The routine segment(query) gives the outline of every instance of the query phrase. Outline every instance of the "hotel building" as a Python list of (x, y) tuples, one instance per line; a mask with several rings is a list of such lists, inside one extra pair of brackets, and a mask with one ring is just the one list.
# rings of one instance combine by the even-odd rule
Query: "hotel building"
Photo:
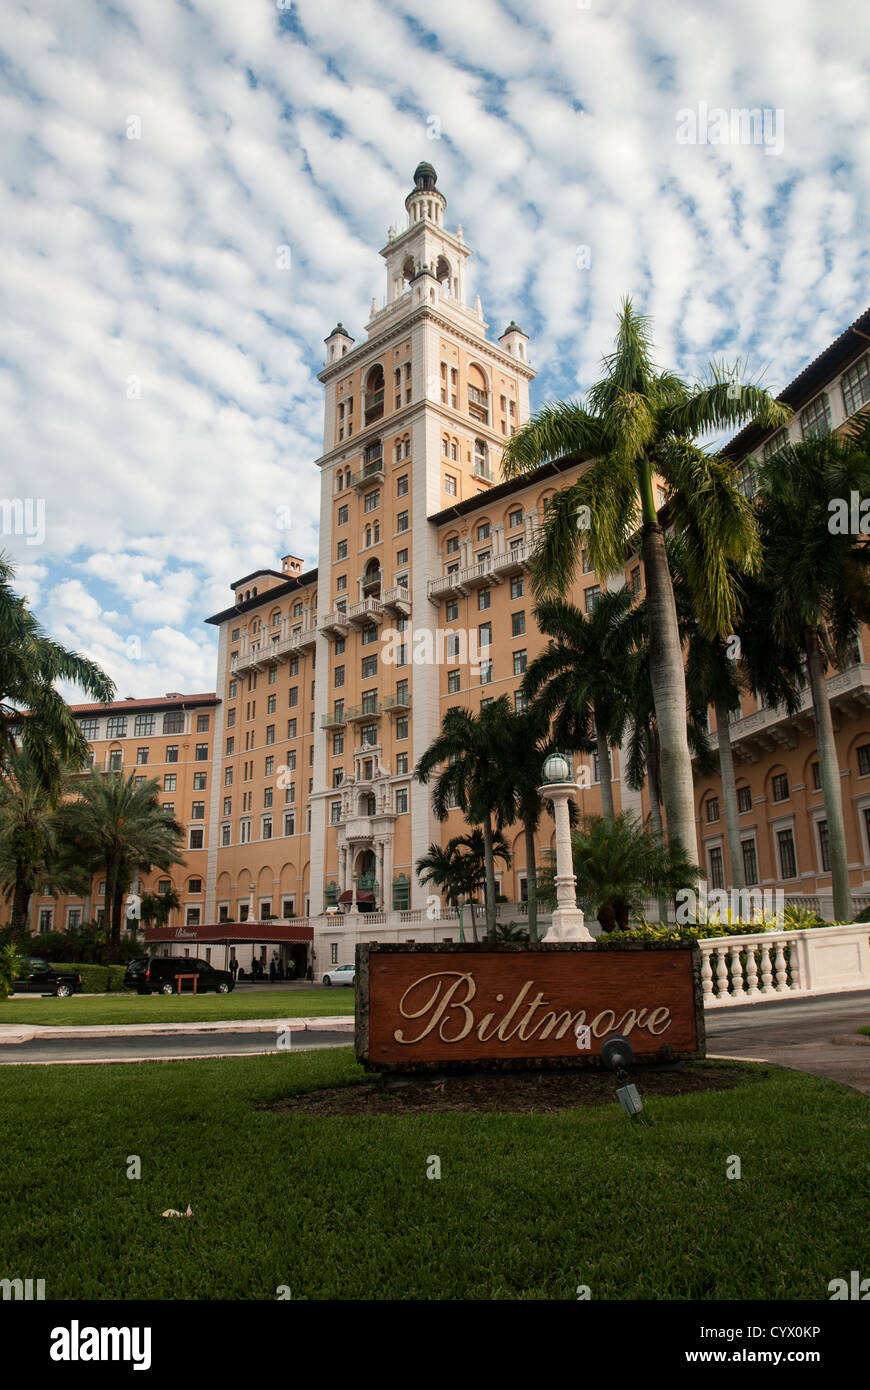
[[(526, 479), (501, 482), (500, 461), (504, 441), (529, 418), (529, 339), (514, 321), (492, 341), (479, 299), (467, 303), (465, 265), (471, 253), (460, 226), (449, 232), (435, 170), (425, 162), (416, 169), (403, 230), (390, 229), (382, 251), (387, 289), (358, 342), (340, 322), (325, 341), (323, 451), (318, 460), (321, 502), (318, 567), (306, 570), (295, 555), (233, 582), (228, 607), (207, 619), (219, 632), (216, 696), (187, 697), (183, 712), (196, 750), (195, 721), (209, 717), (207, 781), (175, 793), (177, 818), (203, 831), (183, 873), (170, 875), (184, 898), (180, 924), (213, 941), (225, 938), (213, 926), (272, 921), (270, 941), (280, 940), (280, 924), (314, 930), (315, 971), (350, 958), (357, 940), (455, 940), (458, 922), (416, 878), (414, 865), (427, 849), (469, 829), (457, 809), (439, 824), (431, 810), (431, 789), (412, 780), (413, 768), (439, 732), (446, 709), (460, 703), (474, 710), (504, 693), (517, 705), (524, 669), (547, 646), (533, 619), (528, 566), (548, 499), (578, 475), (579, 465), (548, 464)], [(811, 710), (790, 718), (747, 701), (732, 726), (740, 805), (742, 861), (748, 884), (781, 886), (800, 901), (830, 903), (823, 810), (815, 779)], [(829, 678), (839, 742), (853, 887), (870, 893), (870, 662), (863, 632), (853, 665)], [(866, 313), (781, 394), (795, 409), (792, 438), (839, 427), (870, 398), (870, 312)], [(711, 887), (730, 882), (720, 785), (714, 776), (697, 780), (698, 849)], [(643, 564), (633, 557), (619, 575), (597, 576), (583, 557), (569, 598), (586, 613), (615, 584), (644, 593)], [(527, 890), (524, 837), (519, 822), (505, 831), (513, 860), (498, 872), (502, 920), (520, 919)], [(786, 431), (769, 438), (749, 427), (726, 448), (747, 490), (752, 486), (751, 455), (779, 447)], [(612, 750), (615, 807), (647, 817), (648, 799), (621, 782), (619, 748)], [(581, 753), (574, 761), (590, 766), (589, 785), (575, 794), (581, 813), (601, 812), (597, 759)], [(111, 743), (103, 726), (95, 746), (97, 761), (137, 745), (137, 735)], [(544, 816), (537, 853), (553, 845), (553, 824)], [(133, 702), (161, 717), (165, 701), (141, 702)], [(165, 776), (163, 739), (154, 751)]]

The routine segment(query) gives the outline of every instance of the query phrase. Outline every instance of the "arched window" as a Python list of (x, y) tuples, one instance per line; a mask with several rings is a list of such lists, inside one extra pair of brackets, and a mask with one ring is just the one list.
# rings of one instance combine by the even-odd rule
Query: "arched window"
[(489, 424), (489, 396), (487, 379), (482, 369), (474, 364), (470, 364), (468, 371), (468, 383), (467, 388), (469, 413), (472, 418), (484, 423)]
[(450, 265), (446, 257), (442, 255), (437, 260), (435, 271), (436, 278), (441, 286), (450, 292), (452, 283), (452, 277)]
[(341, 492), (344, 488), (344, 476), (343, 472), (339, 469), (337, 476), (337, 490)]
[(489, 460), (488, 445), (483, 439), (476, 438), (474, 442), (474, 473), (479, 476), (489, 479), (491, 479)]
[(366, 426), (384, 414), (384, 372), (381, 364), (375, 364), (366, 375), (364, 393), (364, 418)]
[(405, 282), (410, 282), (414, 277), (416, 273), (416, 269), (413, 257), (409, 255), (404, 261), (402, 269), (402, 277)]

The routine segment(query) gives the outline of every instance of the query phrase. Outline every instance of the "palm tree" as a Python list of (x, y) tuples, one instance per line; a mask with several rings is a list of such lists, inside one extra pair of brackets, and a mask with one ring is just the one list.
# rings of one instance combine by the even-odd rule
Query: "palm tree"
[(509, 711), (502, 727), (505, 741), (492, 753), (501, 768), (506, 800), (512, 805), (512, 812), (505, 823), (510, 824), (516, 816), (523, 826), (526, 855), (526, 878), (528, 897), (528, 930), (531, 941), (538, 940), (536, 834), (545, 805), (538, 790), (542, 781), (543, 764), (553, 745), (548, 737), (549, 715), (542, 702), (534, 702), (523, 710)]
[(593, 729), (597, 752), (603, 815), (612, 817), (614, 810), (609, 746), (621, 743), (629, 708), (629, 660), (639, 632), (631, 592), (623, 587), (602, 595), (588, 617), (572, 604), (560, 599), (543, 600), (534, 611), (541, 632), (556, 639), (527, 669), (522, 688), (544, 717), (553, 721), (553, 741), (556, 746), (573, 748), (578, 740), (588, 747), (587, 728)]
[[(672, 894), (697, 882), (698, 870), (679, 850), (659, 846), (650, 827), (625, 812), (609, 817), (587, 816), (580, 830), (572, 834), (573, 865), (578, 884), (578, 900), (585, 912), (595, 914), (604, 931), (628, 930), (630, 914), (639, 912), (649, 894), (663, 892)], [(541, 876), (541, 895), (555, 902), (554, 867), (551, 863)]]
[(475, 713), (467, 709), (452, 706), (444, 716), (441, 732), (419, 760), (414, 775), (423, 784), (427, 784), (438, 769), (432, 796), (433, 809), (439, 820), (445, 820), (451, 808), (459, 808), (471, 824), (482, 826), (486, 874), (486, 916), (488, 932), (495, 926), (495, 886), (493, 848), (494, 827), (499, 827), (513, 818), (496, 751), (503, 744), (511, 708), (505, 696)]
[[(28, 908), (31, 896), (39, 883), (54, 878), (58, 835), (57, 809), (59, 796), (68, 788), (68, 773), (59, 767), (53, 787), (46, 787), (42, 766), (35, 761), (29, 747), (7, 749), (0, 779), (0, 882), (12, 899), (11, 932), (13, 940), (23, 941), (28, 935)], [(64, 887), (80, 887), (74, 865), (64, 877)]]
[(736, 605), (732, 565), (743, 571), (758, 567), (759, 551), (749, 504), (735, 488), (730, 464), (696, 446), (695, 439), (704, 433), (752, 420), (771, 428), (784, 422), (791, 412), (757, 384), (738, 384), (735, 369), (711, 363), (706, 379), (691, 387), (672, 372), (660, 371), (654, 366), (648, 321), (624, 300), (614, 352), (604, 359), (605, 376), (588, 391), (585, 406), (567, 401), (546, 406), (507, 442), (501, 466), (507, 478), (530, 474), (546, 461), (593, 462), (574, 483), (556, 493), (547, 510), (533, 567), (533, 585), (538, 596), (564, 595), (571, 584), (581, 544), (586, 545), (594, 568), (601, 576), (622, 572), (639, 524), (649, 611), (651, 675), (661, 747), (661, 778), (669, 841), (693, 853), (696, 844), (691, 762), (686, 729), (686, 689), (676, 608), (655, 489), (659, 479), (672, 527), (693, 537), (687, 553), (695, 593), (704, 598), (696, 617), (710, 637), (732, 632)]
[(742, 634), (753, 687), (772, 704), (780, 700), (792, 711), (797, 703), (794, 692), (805, 671), (812, 700), (828, 835), (835, 919), (848, 922), (852, 915), (840, 773), (826, 682), (827, 669), (841, 667), (858, 636), (859, 621), (870, 621), (870, 550), (863, 535), (840, 529), (834, 505), (841, 498), (847, 509), (852, 495), (870, 497), (870, 412), (866, 412), (843, 437), (823, 436), (788, 445), (759, 466), (756, 508), (764, 558), (762, 572), (748, 588)]
[(141, 895), (141, 919), (143, 926), (154, 924), (161, 928), (167, 924), (171, 910), (180, 908), (180, 899), (176, 890), (171, 888), (160, 893), (146, 893)]
[(94, 769), (81, 785), (78, 798), (65, 804), (58, 813), (66, 852), (78, 858), (92, 873), (103, 869), (106, 877), (106, 911), (109, 922), (107, 960), (111, 964), (119, 959), (123, 904), (135, 872), (146, 873), (156, 868), (166, 871), (173, 865), (185, 863), (178, 851), (184, 836), (183, 827), (165, 813), (158, 802), (159, 782), (155, 779), (136, 784), (135, 774), (103, 774)]
[[(473, 940), (477, 942), (474, 896), (486, 882), (485, 846), (482, 831), (477, 827), (470, 834), (453, 837), (444, 848), (435, 843), (431, 844), (426, 854), (418, 859), (415, 867), (421, 883), (433, 883), (443, 890), (450, 906), (458, 909), (461, 898), (467, 899), (470, 907)], [(500, 858), (507, 864), (510, 860), (510, 850), (499, 832), (493, 835), (493, 858)]]
[(111, 701), (115, 691), (114, 684), (96, 663), (61, 646), (48, 637), (28, 607), (26, 598), (16, 595), (10, 586), (15, 572), (6, 554), (0, 554), (0, 759), (6, 756), (18, 741), (29, 753), (33, 767), (45, 786), (57, 790), (60, 763), (79, 768), (89, 759), (89, 746), (63, 698), (54, 687), (61, 680), (75, 684), (97, 702)]

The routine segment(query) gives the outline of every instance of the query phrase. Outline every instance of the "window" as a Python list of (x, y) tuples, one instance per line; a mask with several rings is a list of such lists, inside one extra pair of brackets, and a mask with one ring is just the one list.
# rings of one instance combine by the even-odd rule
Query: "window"
[(508, 516), (508, 525), (512, 528), (523, 524), (523, 513), (522, 509), (515, 509), (510, 512)]
[(409, 732), (409, 719), (404, 715), (396, 720), (396, 731), (395, 736), (397, 741), (407, 739)]
[(827, 394), (823, 392), (801, 411), (799, 417), (802, 439), (819, 438), (831, 432), (831, 414)]
[(164, 815), (168, 817), (174, 817), (175, 811), (175, 802), (167, 802), (162, 804), (161, 809)]
[(361, 674), (364, 679), (374, 677), (377, 673), (377, 654), (365, 656), (362, 660), (362, 667)]
[(529, 697), (521, 690), (516, 692), (514, 697), (515, 703), (515, 710), (519, 713), (526, 711), (529, 707)]
[(459, 613), (459, 604), (457, 599), (447, 600), (445, 612), (445, 618), (447, 622), (458, 621)]
[(107, 739), (126, 737), (127, 721), (126, 717), (122, 716), (111, 716), (107, 722)]
[[(492, 626), (490, 621), (482, 624), (478, 625), (478, 643), (479, 649), (486, 649), (492, 645)], [(459, 638), (456, 634), (457, 646), (456, 653), (458, 656), (458, 644)]]
[(866, 776), (870, 775), (870, 744), (858, 746), (857, 752), (859, 776)]
[(459, 549), (459, 535), (454, 535), (447, 539), (445, 550), (448, 555), (458, 553)]
[(596, 584), (588, 587), (584, 590), (584, 601), (585, 611), (589, 616), (594, 612), (597, 605), (600, 600), (601, 594), (600, 586)]
[(340, 561), (347, 558), (348, 550), (348, 545), (346, 540), (342, 540), (338, 542), (337, 549), (337, 560)]
[(376, 624), (367, 624), (362, 627), (361, 639), (362, 645), (371, 645), (378, 641), (378, 634), (379, 630)]
[(523, 610), (512, 614), (512, 636), (515, 637), (525, 634), (526, 630), (525, 613)]
[(140, 776), (136, 776), (134, 779), (134, 786), (138, 787), (142, 785), (146, 782), (147, 778), (144, 775)]
[(145, 765), (148, 763), (149, 753), (148, 747), (141, 747), (137, 749), (137, 757), (136, 759), (137, 765)]
[(448, 474), (444, 474), (444, 490), (447, 496), (457, 496), (457, 480), (455, 476)]
[(749, 786), (741, 786), (737, 788), (737, 796), (738, 812), (741, 814), (751, 811), (752, 807), (752, 801), (751, 790)]
[(712, 796), (706, 800), (706, 819), (708, 824), (718, 822), (720, 817), (719, 802), (718, 797)]
[(266, 840), (272, 838), (272, 833), (273, 823), (271, 815), (261, 817), (261, 839)]
[(460, 683), (460, 672), (458, 669), (448, 672), (447, 681), (447, 692), (451, 694), (459, 693), (461, 688)]
[(296, 707), (298, 703), (298, 686), (293, 686), (289, 688), (288, 695), (288, 707)]
[(527, 668), (527, 653), (526, 648), (513, 653), (513, 671), (514, 675), (519, 675), (524, 674)]
[(820, 858), (822, 872), (829, 873), (831, 869), (830, 856), (830, 846), (827, 820), (819, 820), (817, 824)]
[(284, 836), (291, 836), (295, 834), (295, 812), (285, 812), (284, 817)]
[(404, 814), (408, 813), (409, 807), (409, 796), (407, 788), (398, 788), (395, 794), (395, 808), (397, 814)]
[(192, 801), (191, 818), (193, 820), (201, 820), (205, 818), (205, 801)]
[(842, 377), (841, 384), (844, 405), (847, 415), (851, 415), (860, 409), (862, 405), (870, 401), (870, 355), (865, 355), (862, 359), (847, 371)]
[(400, 533), (407, 531), (409, 528), (409, 513), (406, 511), (401, 511), (397, 517), (397, 532)]
[(234, 727), (236, 720), (236, 714), (237, 712), (235, 706), (227, 711), (227, 727)]
[(339, 507), (337, 515), (337, 525), (341, 526), (348, 523), (349, 515), (349, 508), (347, 504), (345, 504)]
[(271, 745), (275, 743), (275, 724), (270, 724), (266, 727), (265, 744), (267, 745)]
[(166, 792), (175, 792), (177, 789), (177, 774), (165, 774), (163, 780), (163, 790)]
[(120, 750), (111, 750), (109, 757), (109, 770), (113, 772), (121, 771), (122, 765), (122, 754)]
[(408, 753), (399, 753), (396, 758), (396, 769), (397, 775), (406, 775), (408, 772)]
[(94, 741), (99, 738), (100, 722), (99, 718), (88, 718), (80, 720), (80, 726), (83, 736), (90, 741)]
[(636, 566), (631, 572), (630, 577), (631, 591), (633, 595), (638, 595), (641, 591), (642, 587), (640, 566)]
[(594, 568), (589, 558), (589, 552), (587, 548), (582, 548), (581, 555), (582, 570), (583, 574), (592, 572)]
[(491, 606), (491, 590), (487, 589), (478, 589), (478, 611), (487, 611)]
[(343, 754), (344, 750), (344, 733), (337, 733), (333, 735), (333, 744), (332, 751), (334, 756)]
[(741, 841), (741, 846), (745, 885), (750, 886), (757, 884), (759, 880), (756, 846), (753, 839)]
[(225, 786), (233, 786), (233, 768), (228, 766), (225, 770), (224, 782)]
[(478, 541), (483, 541), (489, 539), (491, 532), (489, 522), (484, 522), (479, 525), (477, 529), (476, 536)]
[(199, 849), (203, 848), (203, 841), (204, 837), (202, 829), (191, 828), (189, 832), (189, 849)]
[(199, 743), (195, 745), (195, 761), (208, 761), (208, 743)]
[[(396, 558), (396, 565), (403, 566), (408, 564), (409, 556), (408, 548), (404, 548), (397, 551)], [(407, 575), (397, 578), (397, 584), (401, 587), (407, 587)]]
[(201, 714), (197, 716), (197, 732), (207, 732), (209, 728), (210, 715), (206, 714)]
[(149, 736), (154, 734), (156, 730), (156, 715), (136, 715), (134, 725), (134, 732), (136, 736)]
[(772, 781), (772, 798), (774, 802), (780, 802), (789, 799), (789, 787), (787, 774), (781, 773), (773, 776)]
[(510, 589), (510, 596), (512, 600), (524, 596), (524, 576), (515, 576), (511, 578)]
[(226, 823), (221, 825), (221, 847), (228, 847), (231, 843), (231, 825)]
[(230, 756), (234, 754), (234, 736), (228, 736), (226, 740), (226, 756)]
[(724, 889), (723, 852), (721, 847), (713, 847), (708, 850), (710, 875), (710, 884), (713, 889)]
[(163, 734), (182, 733), (185, 727), (185, 719), (183, 711), (173, 711), (164, 714), (163, 721)]
[(364, 512), (369, 513), (377, 509), (380, 505), (380, 489), (375, 489), (365, 494), (364, 500)]
[(193, 790), (205, 790), (207, 785), (207, 772), (196, 772), (193, 777)]
[(480, 684), (483, 685), (491, 683), (493, 678), (493, 661), (491, 659), (480, 662)]
[(295, 739), (297, 735), (297, 721), (294, 717), (288, 720), (287, 733), (287, 739)]
[(780, 863), (780, 874), (782, 879), (793, 879), (797, 877), (796, 859), (793, 833), (792, 828), (777, 831), (777, 841)]
[(409, 490), (409, 476), (407, 473), (398, 477), (396, 481), (396, 495), (399, 497), (407, 495)]
[(264, 776), (268, 777), (272, 777), (274, 774), (275, 760), (274, 755), (270, 755), (265, 758), (264, 771)]
[(223, 816), (229, 816), (232, 812), (232, 797), (223, 797)]

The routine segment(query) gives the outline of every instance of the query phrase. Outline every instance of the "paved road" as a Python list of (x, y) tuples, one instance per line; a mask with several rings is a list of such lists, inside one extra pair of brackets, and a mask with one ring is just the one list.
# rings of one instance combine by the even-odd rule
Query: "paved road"
[[(233, 1032), (229, 1026), (226, 1031), (203, 1034), (172, 1034), (143, 1037), (120, 1036), (99, 1038), (61, 1039), (42, 1038), (0, 1048), (0, 1065), (31, 1064), (130, 1062), (263, 1054), (277, 1052), (277, 1035), (270, 1032)], [(351, 1032), (311, 1030), (298, 1032), (290, 1050), (297, 1051), (349, 1045), (354, 1041)]]
[(858, 1027), (870, 1025), (870, 990), (708, 1011), (705, 1015), (708, 1054), (767, 1060), (781, 1066), (828, 1077), (870, 1094), (870, 1038), (863, 1043), (854, 1041)]

